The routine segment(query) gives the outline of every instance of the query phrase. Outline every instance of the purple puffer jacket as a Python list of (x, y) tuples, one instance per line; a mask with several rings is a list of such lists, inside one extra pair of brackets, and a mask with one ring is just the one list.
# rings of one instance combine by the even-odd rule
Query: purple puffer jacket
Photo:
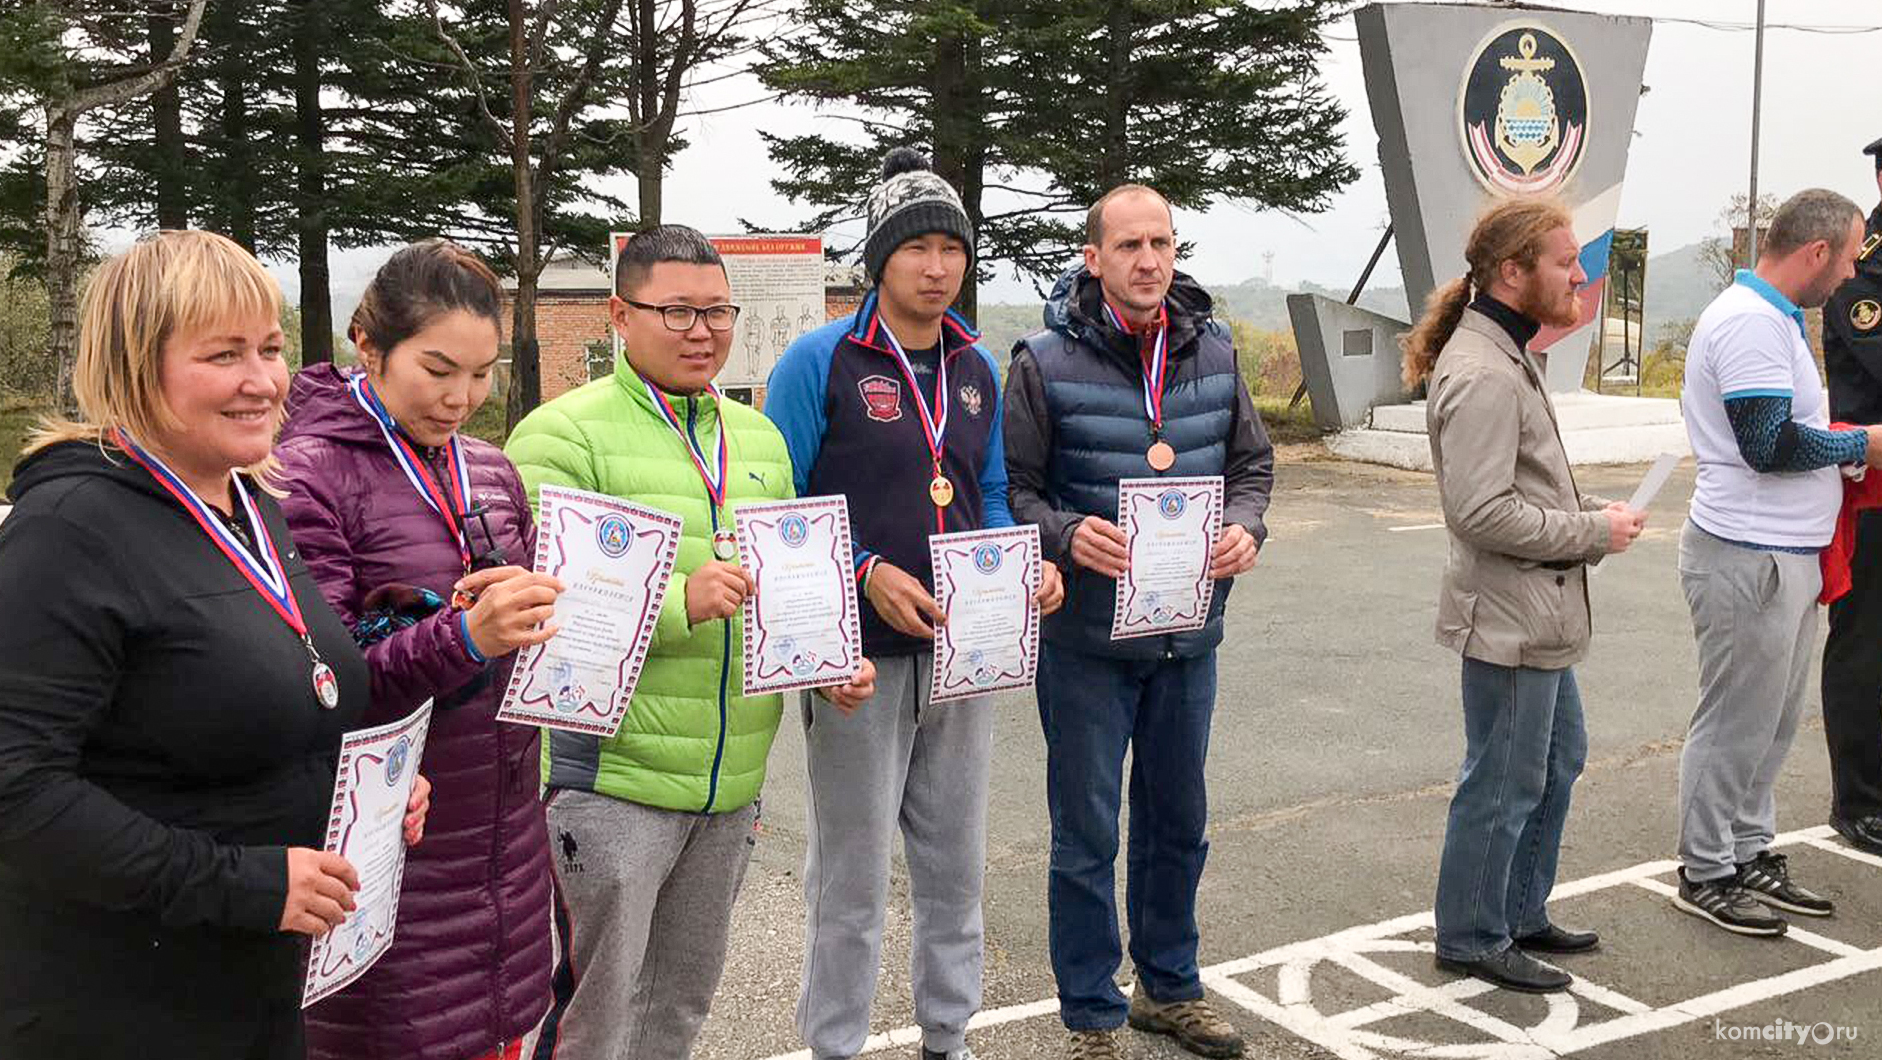
[[(425, 837), (407, 859), (395, 945), (363, 978), (307, 1012), (309, 1057), (342, 1060), (466, 1060), (526, 1035), (547, 1010), (551, 972), (551, 877), (545, 817), (539, 797), (539, 735), (537, 729), (495, 721), (513, 656), (486, 666), (472, 660), (455, 613), (446, 607), (366, 649), (374, 693), (367, 724), (395, 720), (433, 697), (435, 709), (421, 770), (434, 786)], [(355, 403), (340, 372), (323, 364), (300, 372), (289, 393), (287, 422), (277, 449), (288, 495), (281, 503), (295, 542), (330, 604), (349, 625), (358, 620), (367, 594), (392, 582), (423, 587), (448, 600), (463, 564), (442, 519), (427, 506), (397, 467), (375, 422)], [(464, 436), (473, 503), (486, 507), (490, 536), (509, 562), (527, 567), (533, 560), (534, 530), (521, 480), (499, 448)], [(492, 545), (472, 519), (472, 546), (479, 555)], [(444, 482), (442, 459), (433, 459), (433, 473)]]

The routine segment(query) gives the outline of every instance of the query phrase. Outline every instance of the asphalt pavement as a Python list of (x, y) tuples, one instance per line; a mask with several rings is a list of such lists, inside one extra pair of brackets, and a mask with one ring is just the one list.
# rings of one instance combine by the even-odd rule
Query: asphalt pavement
[[(1576, 994), (1551, 1000), (1478, 991), (1430, 968), (1428, 916), (1447, 804), (1462, 749), (1457, 657), (1432, 642), (1436, 592), (1447, 545), (1431, 476), (1283, 453), (1270, 519), (1271, 538), (1254, 573), (1237, 581), (1229, 607), (1210, 757), (1211, 851), (1200, 895), (1201, 959), (1219, 1008), (1247, 1034), (1250, 1057), (1648, 1058), (1882, 1055), (1882, 862), (1845, 856), (1821, 835), (1828, 804), (1827, 758), (1815, 700), (1779, 783), (1780, 823), (1796, 877), (1840, 902), (1839, 914), (1780, 941), (1733, 937), (1674, 910), (1662, 892), (1670, 879), (1678, 754), (1695, 697), (1695, 653), (1674, 559), (1694, 473), (1689, 460), (1673, 475), (1635, 549), (1603, 564), (1592, 583), (1595, 636), (1589, 659), (1578, 670), (1590, 735), (1589, 766), (1577, 787), (1561, 859), (1558, 922), (1602, 931), (1601, 952), (1561, 961), (1583, 981)], [(983, 1020), (969, 1042), (983, 1060), (1042, 1060), (1063, 1052), (1047, 952), (1045, 888), (1049, 835), (1043, 796), (1044, 745), (1031, 695), (999, 698), (986, 886), (987, 960)], [(764, 798), (763, 832), (736, 913), (731, 958), (696, 1055), (717, 1060), (765, 1060), (803, 1048), (793, 1024), (803, 940), (804, 765), (802, 732), (787, 709)], [(878, 1056), (912, 1056), (907, 878), (898, 856), (873, 1025)], [(1625, 499), (1646, 469), (1610, 466), (1580, 472), (1583, 490)], [(1132, 1057), (1183, 1056), (1167, 1042), (1127, 1032)]]

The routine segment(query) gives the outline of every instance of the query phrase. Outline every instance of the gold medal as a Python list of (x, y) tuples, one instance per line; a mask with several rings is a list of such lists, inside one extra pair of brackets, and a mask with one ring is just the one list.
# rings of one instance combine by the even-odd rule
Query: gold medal
[(946, 508), (953, 502), (955, 490), (951, 480), (944, 475), (938, 474), (932, 479), (929, 489), (929, 494), (933, 503), (939, 508)]
[(1174, 449), (1166, 442), (1158, 439), (1147, 449), (1146, 458), (1150, 467), (1158, 472), (1167, 471), (1173, 466), (1176, 456)]

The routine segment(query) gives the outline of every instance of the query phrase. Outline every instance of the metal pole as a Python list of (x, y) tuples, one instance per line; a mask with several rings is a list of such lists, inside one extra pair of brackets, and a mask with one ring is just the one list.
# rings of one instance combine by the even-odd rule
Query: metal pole
[(1765, 24), (1765, 0), (1758, 0), (1756, 22), (1749, 186), (1747, 211), (1748, 227), (1748, 243), (1747, 268), (1755, 268), (1758, 260), (1758, 160), (1759, 156), (1762, 65)]
[(1389, 222), (1361, 275), (1346, 300), (1347, 305), (1355, 304), (1376, 266), (1394, 235), (1394, 228)]

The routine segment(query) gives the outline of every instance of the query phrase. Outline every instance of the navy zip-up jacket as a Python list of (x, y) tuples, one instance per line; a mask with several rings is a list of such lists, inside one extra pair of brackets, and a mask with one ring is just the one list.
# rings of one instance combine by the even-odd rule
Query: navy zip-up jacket
[[(952, 505), (937, 509), (928, 496), (934, 469), (919, 411), (883, 330), (873, 290), (852, 317), (839, 319), (800, 337), (785, 351), (769, 378), (764, 410), (787, 440), (799, 497), (843, 495), (848, 502), (859, 582), (873, 558), (895, 565), (933, 590), (929, 535), (1010, 526), (998, 368), (967, 320), (951, 310), (943, 321), (941, 354), (946, 370), (950, 410), (944, 438), (942, 468), (956, 490)], [(871, 656), (899, 656), (932, 650), (932, 642), (899, 634), (866, 604), (861, 610), (864, 651)]]

